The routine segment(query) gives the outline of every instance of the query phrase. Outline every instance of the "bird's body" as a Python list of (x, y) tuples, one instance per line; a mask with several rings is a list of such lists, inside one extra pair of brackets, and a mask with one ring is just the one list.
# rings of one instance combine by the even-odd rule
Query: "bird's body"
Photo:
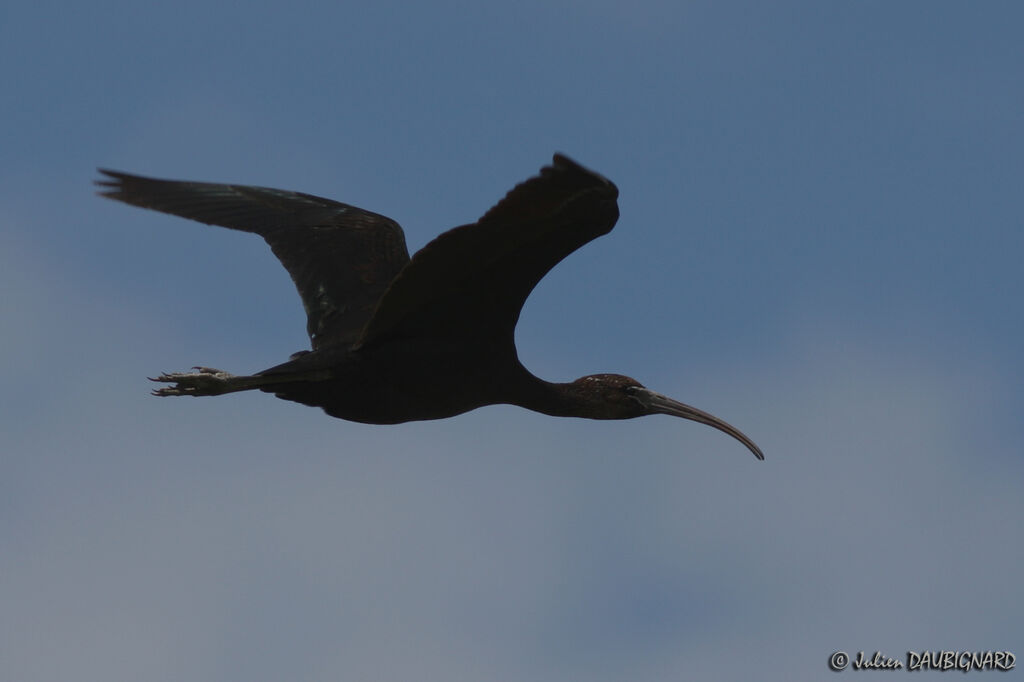
[[(503, 377), (483, 370), (488, 360), (484, 356), (468, 357), (442, 347), (408, 347), (404, 343), (385, 342), (356, 352), (345, 348), (329, 348), (301, 355), (293, 360), (260, 373), (264, 377), (289, 376), (310, 371), (315, 380), (288, 383), (277, 386), (274, 391), (280, 397), (309, 405), (322, 407), (329, 415), (347, 420), (375, 424), (393, 424), (419, 420), (439, 419), (457, 415), (485, 405), (506, 403), (510, 393), (502, 391), (514, 381), (511, 373)], [(323, 380), (317, 376), (326, 371)]]
[(312, 349), (295, 354), (290, 361), (253, 375), (237, 376), (204, 367), (193, 373), (163, 374), (155, 380), (174, 385), (155, 390), (156, 395), (211, 395), (257, 389), (297, 402), (320, 407), (331, 416), (358, 422), (384, 424), (450, 417), (485, 405), (509, 403), (551, 415), (615, 420), (662, 412), (708, 424), (740, 440), (760, 458), (764, 456), (750, 439), (718, 418), (650, 391), (632, 378), (611, 374), (590, 375), (569, 383), (549, 383), (534, 376), (518, 361), (513, 334), (522, 305), (538, 281), (556, 264), (581, 245), (610, 231), (618, 218), (616, 185), (559, 154), (538, 176), (519, 185), (477, 222), (447, 231), (409, 258), (400, 226), (388, 218), (355, 207), (309, 195), (266, 188), (159, 180), (106, 170), (102, 196), (216, 225), (261, 234), (290, 273), (304, 303)]

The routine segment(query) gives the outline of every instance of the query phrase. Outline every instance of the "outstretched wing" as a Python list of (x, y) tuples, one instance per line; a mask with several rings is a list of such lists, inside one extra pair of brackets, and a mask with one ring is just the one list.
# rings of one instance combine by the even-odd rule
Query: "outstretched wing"
[(264, 238), (292, 277), (307, 312), (307, 329), (314, 349), (334, 344), (351, 344), (356, 341), (389, 284), (409, 260), (403, 230), (394, 220), (349, 205), (302, 193), (250, 186), (160, 180), (100, 169), (108, 177), (97, 182), (103, 189), (101, 195), (133, 205), (165, 212), (205, 223), (258, 234)]
[(358, 345), (367, 346), (385, 339), (409, 336), (428, 337), (453, 346), (487, 340), (512, 345), (514, 330), (522, 307), (531, 290), (550, 269), (577, 248), (612, 229), (618, 217), (616, 185), (561, 155), (555, 154), (552, 165), (543, 168), (539, 175), (519, 185), (474, 224), (457, 227), (440, 235), (415, 254), (385, 292)]

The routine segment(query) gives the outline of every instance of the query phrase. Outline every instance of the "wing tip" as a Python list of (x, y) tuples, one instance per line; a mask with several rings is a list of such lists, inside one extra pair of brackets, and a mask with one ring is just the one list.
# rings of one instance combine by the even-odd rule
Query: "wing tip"
[(618, 188), (612, 181), (599, 173), (588, 168), (577, 162), (562, 152), (554, 152), (552, 159), (552, 165), (542, 169), (542, 174), (544, 171), (555, 172), (571, 172), (581, 174), (593, 179), (613, 192), (616, 198), (618, 195)]

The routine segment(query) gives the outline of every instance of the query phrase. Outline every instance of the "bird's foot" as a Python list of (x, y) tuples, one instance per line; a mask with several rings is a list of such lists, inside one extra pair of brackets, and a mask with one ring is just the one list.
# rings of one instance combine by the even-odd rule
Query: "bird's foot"
[(192, 368), (196, 372), (186, 373), (162, 373), (156, 378), (149, 377), (150, 381), (165, 383), (173, 383), (174, 385), (152, 390), (153, 395), (162, 397), (171, 396), (207, 396), (218, 395), (234, 390), (231, 385), (235, 375), (213, 368), (196, 366)]

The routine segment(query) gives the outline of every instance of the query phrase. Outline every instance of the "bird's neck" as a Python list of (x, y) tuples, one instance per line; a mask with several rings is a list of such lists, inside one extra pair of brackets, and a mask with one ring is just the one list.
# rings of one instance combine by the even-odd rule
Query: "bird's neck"
[(574, 382), (565, 383), (549, 382), (534, 376), (525, 367), (515, 383), (515, 390), (507, 402), (530, 410), (557, 417), (593, 417), (594, 413), (591, 396), (582, 391), (578, 383)]

